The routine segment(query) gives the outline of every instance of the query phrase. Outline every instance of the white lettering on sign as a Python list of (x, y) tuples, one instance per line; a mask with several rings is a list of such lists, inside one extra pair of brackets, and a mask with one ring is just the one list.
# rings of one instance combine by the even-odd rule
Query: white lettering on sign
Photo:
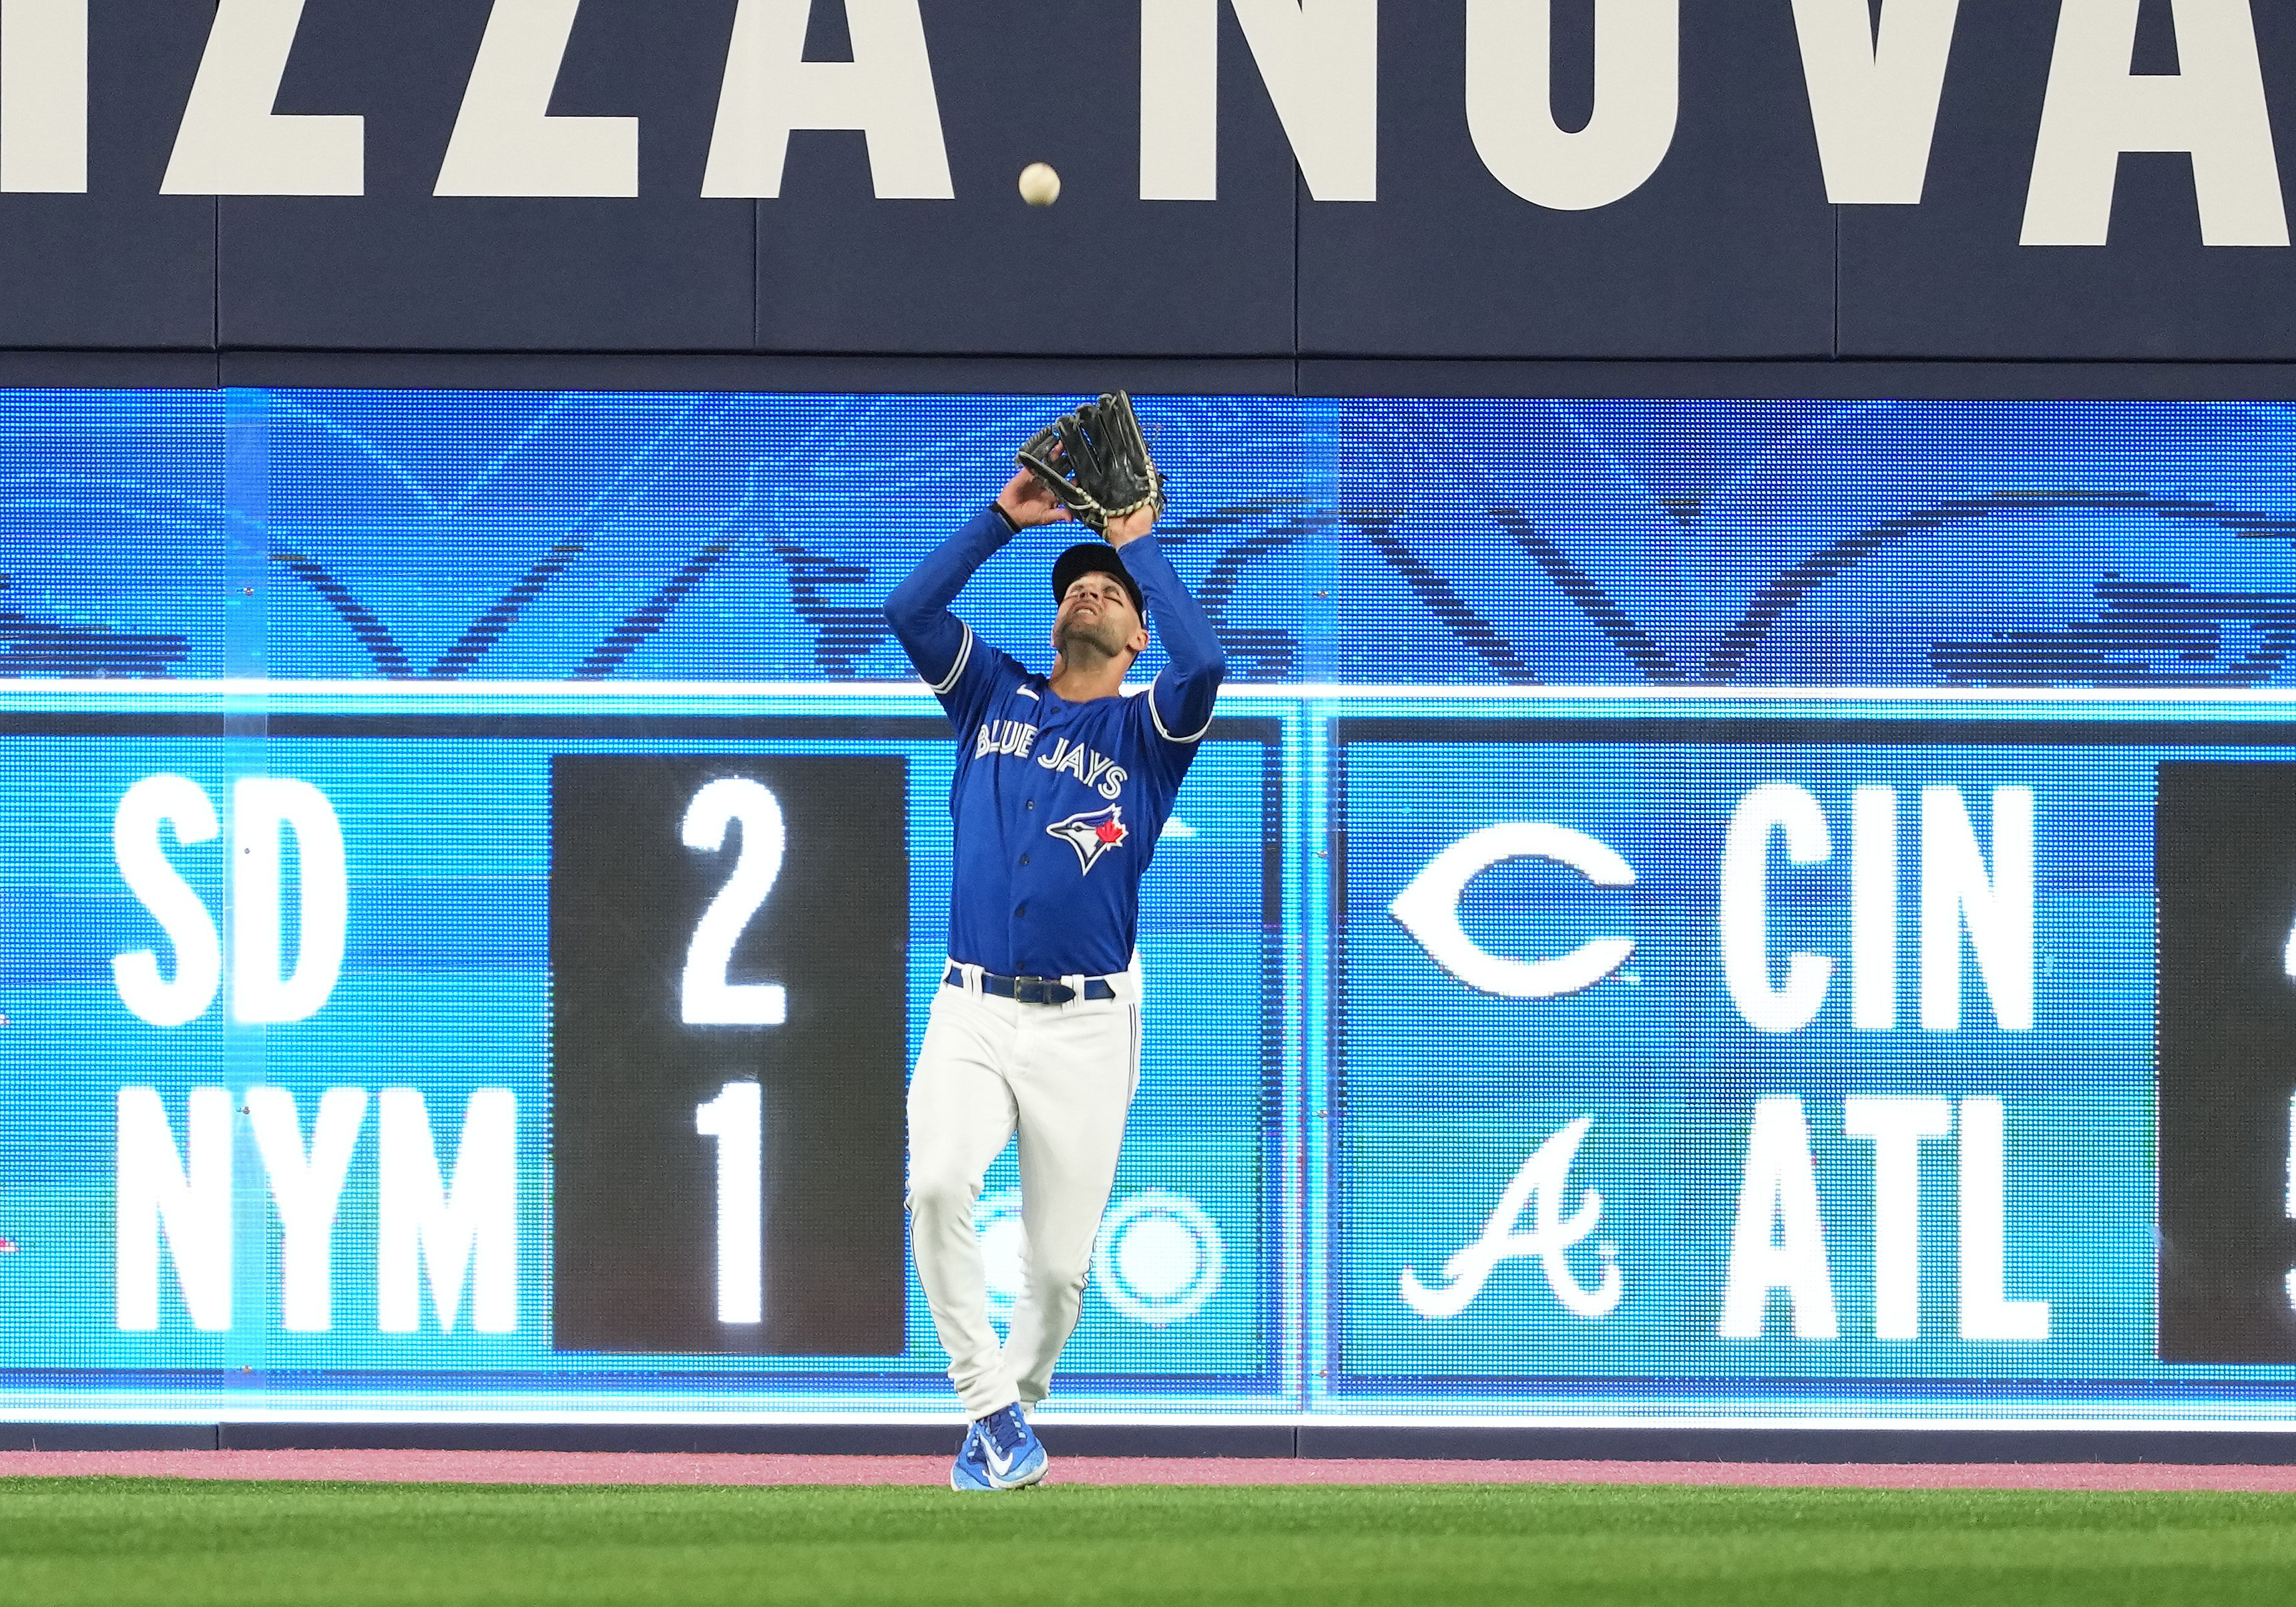
[[(1229, 0), (1313, 200), (1367, 202), (1377, 198), (1378, 109), (1378, 0)], [(1142, 0), (1140, 199), (1160, 201), (1217, 200), (1219, 0)]]
[[(241, 1022), (279, 1024), (308, 1020), (326, 1005), (340, 976), (347, 945), (348, 903), (347, 856), (340, 823), (326, 795), (306, 781), (250, 776), (234, 783), (231, 857), (233, 1014)], [(114, 853), (122, 881), (160, 925), (175, 950), (173, 979), (163, 976), (156, 952), (149, 948), (116, 955), (112, 967), (119, 996), (130, 1012), (152, 1026), (178, 1027), (205, 1014), (217, 996), (225, 971), (217, 921), (165, 853), (160, 828), (168, 827), (180, 847), (206, 843), (222, 833), (217, 813), (204, 789), (184, 777), (164, 775), (140, 780), (124, 795), (114, 816)], [(285, 843), (294, 843), (298, 946), (291, 969), (284, 974)]]
[(88, 0), (0, 0), (0, 193), (85, 193), (87, 189), (88, 102)]
[(768, 788), (746, 777), (711, 780), (695, 794), (682, 822), (682, 840), (691, 850), (720, 853), (731, 826), (741, 825), (740, 847), (731, 873), (698, 922), (691, 941), (680, 988), (680, 1019), (689, 1025), (782, 1025), (787, 1019), (787, 989), (777, 983), (733, 983), (728, 980), (734, 950), (778, 879), (788, 851), (785, 819), (778, 799)]
[(1924, 1139), (1942, 1137), (1951, 1133), (1954, 1115), (1951, 1102), (1939, 1098), (1852, 1098), (1843, 1102), (1844, 1135), (1870, 1141), (1874, 1150), (1874, 1337), (1882, 1340), (1913, 1340), (1920, 1337), (1921, 1198), (1921, 1145)]
[(1995, 1020), (2003, 1030), (2030, 1030), (2034, 1021), (2034, 794), (2026, 787), (1997, 787), (1992, 794), (1992, 864), (1989, 873), (1960, 789), (1935, 785), (1923, 790), (1922, 802), (1921, 937), (1921, 1024), (1925, 1029), (1948, 1031), (1961, 1027), (1962, 938), (1966, 932)]
[[(2180, 71), (2132, 72), (2140, 0), (2062, 0), (2020, 238), (2029, 247), (2107, 244), (2120, 156), (2132, 151), (2190, 155), (2203, 242), (2210, 247), (2286, 247), (2290, 238), (2251, 0), (2170, 0)], [(1314, 201), (1374, 201), (1381, 142), (1379, 0), (1140, 0), (1140, 199), (1209, 201), (1218, 199), (1221, 12), (1231, 9)], [(1464, 111), (1472, 143), (1488, 172), (1518, 197), (1558, 210), (1599, 209), (1636, 193), (1659, 170), (1678, 133), (1681, 0), (1594, 0), (1595, 102), (1586, 127), (1565, 131), (1552, 113), (1552, 0), (1466, 0)], [(816, 0), (738, 0), (701, 196), (776, 198), (793, 130), (838, 127), (866, 135), (875, 197), (947, 200), (955, 193), (920, 0), (844, 0), (853, 60), (807, 62), (804, 40)], [(1962, 7), (1958, 0), (1791, 0), (1826, 200), (1837, 204), (1911, 206), (1923, 201)], [(434, 187), (435, 195), (628, 198), (639, 194), (639, 119), (549, 111), (581, 0), (495, 0)], [(304, 0), (220, 0), (160, 190), (180, 195), (362, 195), (365, 188), (363, 116), (288, 114), (275, 110), (304, 14)], [(0, 0), (0, 193), (84, 193), (89, 188), (89, 21), (87, 0)]]
[(844, 0), (854, 59), (846, 62), (808, 62), (802, 57), (813, 0), (739, 0), (701, 194), (712, 198), (778, 198), (791, 133), (799, 128), (859, 129), (865, 135), (875, 195), (881, 199), (952, 200), (955, 193), (918, 0)]
[[(2191, 158), (2203, 243), (2211, 247), (2286, 247), (2290, 238), (2251, 0), (2170, 0), (2180, 71), (2132, 72), (2140, 0), (2062, 0), (2020, 238), (2032, 247), (2107, 244), (2120, 157), (2126, 152), (2182, 152)], [(1140, 0), (1139, 197), (1145, 201), (1217, 200), (1222, 11), (1231, 9), (1314, 201), (1376, 201), (1381, 137), (1379, 0)], [(1527, 201), (1563, 211), (1601, 209), (1635, 193), (1659, 170), (1678, 134), (1681, 0), (1594, 0), (1595, 95), (1587, 126), (1565, 131), (1552, 111), (1552, 0), (1466, 0), (1464, 111), (1476, 152), (1497, 182)], [(701, 196), (777, 198), (793, 130), (853, 129), (865, 134), (876, 198), (947, 200), (955, 194), (920, 0), (835, 0), (845, 6), (853, 60), (807, 62), (804, 40), (816, 0), (737, 0)], [(1791, 0), (1826, 200), (1837, 204), (1911, 206), (1923, 201), (1961, 12), (1959, 0)], [(554, 114), (549, 111), (580, 0), (495, 0), (433, 191), (438, 195), (627, 198), (640, 193), (638, 118)], [(220, 0), (160, 187), (163, 194), (347, 196), (365, 191), (363, 116), (288, 114), (275, 110), (304, 13), (304, 0)], [(84, 193), (89, 188), (89, 21), (87, 0), (0, 0), (0, 193)]]
[[(469, 1326), (480, 1333), (515, 1332), (517, 1318), (516, 1100), (508, 1088), (479, 1088), (468, 1097), (450, 1185), (443, 1183), (424, 1099), (419, 1090), (382, 1090), (376, 1152), (378, 1331), (418, 1332), (425, 1271), (441, 1332), (456, 1330), (465, 1287), (471, 1291)], [(191, 1089), (180, 1149), (160, 1092), (145, 1086), (118, 1090), (115, 1157), (115, 1324), (121, 1332), (152, 1332), (160, 1325), (162, 1246), (174, 1267), (183, 1310), (198, 1331), (227, 1332), (234, 1325), (234, 1103), (225, 1087)], [(239, 1111), (247, 1117), (280, 1226), (279, 1326), (288, 1332), (325, 1332), (332, 1327), (334, 1231), (370, 1100), (364, 1088), (332, 1087), (321, 1094), (307, 1144), (294, 1095), (280, 1087), (250, 1087)]]
[(383, 1089), (379, 1098), (377, 1300), (379, 1329), (385, 1332), (415, 1332), (421, 1328), (421, 1291), (425, 1271), (440, 1331), (455, 1330), (465, 1285), (470, 1288), (472, 1327), (478, 1332), (513, 1332), (517, 1319), (516, 1101), (508, 1088), (479, 1089), (468, 1100), (451, 1185), (443, 1184), (424, 1098), (417, 1089)]
[(1467, 0), (1465, 115), (1475, 148), (1489, 172), (1516, 195), (1541, 206), (1565, 210), (1599, 209), (1636, 192), (1655, 173), (1674, 143), (1679, 105), (1679, 0), (1595, 0), (1595, 96), (1592, 118), (1581, 130), (1565, 132), (1555, 121), (1552, 106), (1552, 0)]
[(1804, 951), (1789, 954), (1783, 980), (1774, 985), (1768, 936), (1769, 846), (1773, 837), (1783, 837), (1788, 861), (1796, 865), (1821, 865), (1832, 857), (1833, 845), (1824, 810), (1809, 791), (1789, 783), (1757, 786), (1742, 799), (1727, 828), (1719, 872), (1719, 931), (1726, 984), (1741, 1015), (1759, 1031), (1778, 1034), (1796, 1032), (1814, 1020), (1824, 1002), (1835, 964), (1831, 959)]
[(1855, 1029), (1874, 1031), (1893, 1030), (1897, 1021), (1898, 860), (1898, 794), (1889, 786), (1862, 786), (1853, 790), (1851, 845), (1852, 869), (1851, 922), (1852, 1023)]
[(1883, 0), (1877, 20), (1866, 0), (1792, 0), (1808, 97), (1829, 201), (1838, 204), (1914, 205), (1923, 199), (1960, 0)]
[[(239, 1021), (283, 1024), (308, 1020), (325, 1005), (340, 979), (347, 942), (348, 897), (346, 851), (339, 821), (326, 796), (308, 783), (286, 778), (258, 777), (238, 780), (234, 789), (234, 1014)], [(297, 880), (299, 892), (299, 945), (291, 972), (283, 977), (283, 835), (296, 843)]]
[[(1963, 943), (1965, 935), (1997, 1023), (2002, 1030), (2030, 1030), (2034, 1022), (2034, 794), (2024, 787), (1995, 788), (1992, 796), (1990, 866), (1960, 788), (1936, 785), (1923, 790), (1920, 814), (1921, 1026), (1931, 1031), (1962, 1029)], [(1800, 949), (1788, 953), (1781, 978), (1771, 948), (1772, 841), (1783, 838), (1788, 865), (1808, 867), (1830, 862), (1834, 846), (1825, 813), (1813, 792), (1794, 783), (1765, 783), (1745, 794), (1727, 829), (1718, 879), (1718, 927), (1725, 981), (1739, 1013), (1759, 1031), (1784, 1035), (1808, 1027), (1825, 1004), (1836, 969), (1833, 957)], [(1898, 1015), (1899, 808), (1895, 789), (1864, 785), (1852, 792), (1849, 907), (1852, 1026), (1869, 1032), (1894, 1029)]]
[[(1963, 1341), (2043, 1342), (2050, 1337), (2051, 1307), (2046, 1299), (2011, 1299), (2007, 1292), (2008, 1201), (2005, 1109), (1997, 1097), (1967, 1097), (1956, 1106), (1943, 1098), (1850, 1097), (1843, 1103), (1843, 1133), (1872, 1143), (1874, 1152), (1874, 1337), (1905, 1341), (1921, 1338), (1922, 1143), (1958, 1131), (1956, 1152), (1958, 1335)], [(1834, 1340), (1841, 1333), (1816, 1165), (1802, 1101), (1793, 1096), (1768, 1096), (1755, 1102), (1717, 1336), (1751, 1341), (1764, 1338), (1772, 1296), (1783, 1291), (1792, 1309), (1794, 1335), (1804, 1340)]]
[[(2296, 1220), (2296, 1096), (2292, 1096), (2289, 1111), (2288, 1139), (2286, 1170), (2285, 1215), (2292, 1220)], [(2296, 1268), (2292, 1268), (2285, 1275), (2285, 1286), (2292, 1310), (2296, 1310)]]
[(553, 116), (548, 111), (581, 0), (496, 0), (434, 191), (439, 196), (503, 196), (636, 197), (639, 193), (639, 120), (633, 117)]
[(1792, 1308), (1794, 1336), (1805, 1340), (1833, 1340), (1838, 1335), (1838, 1320), (1806, 1117), (1800, 1099), (1780, 1095), (1757, 1101), (1750, 1131), (1718, 1334), (1724, 1339), (1758, 1339), (1763, 1336), (1771, 1293), (1784, 1291)]
[(274, 111), (304, 10), (304, 0), (219, 0), (213, 28), (184, 111), (160, 192), (167, 194), (239, 195), (359, 195), (365, 193), (363, 117), (281, 115)]
[(2005, 1106), (1998, 1098), (1968, 1098), (1960, 1102), (1958, 1160), (1959, 1334), (1965, 1341), (2046, 1341), (2049, 1336), (2051, 1312), (2048, 1301), (2030, 1299), (2013, 1300), (2006, 1296), (2006, 1146)]
[(2063, 0), (2021, 236), (2027, 246), (2103, 246), (2107, 242), (2120, 159), (2124, 152), (2189, 152), (2204, 244), (2214, 246), (2287, 247), (2290, 240), (2250, 0), (2171, 0), (2180, 71), (2173, 75), (2132, 73), (2140, 0)]
[(116, 988), (124, 1005), (138, 1018), (156, 1027), (177, 1027), (205, 1014), (216, 997), (223, 975), (222, 947), (217, 926), (201, 898), (170, 862), (160, 840), (163, 825), (185, 848), (215, 840), (222, 831), (214, 807), (204, 791), (187, 778), (162, 774), (136, 783), (123, 797), (114, 816), (114, 857), (122, 881), (162, 929), (174, 950), (174, 977), (163, 977), (156, 952), (148, 948), (119, 955), (111, 962)]
[(324, 1332), (332, 1328), (332, 1264), (333, 1231), (355, 1146), (364, 1123), (369, 1096), (363, 1088), (330, 1088), (322, 1095), (307, 1149), (294, 1095), (278, 1087), (249, 1089), (245, 1104), (268, 1181), (281, 1231), (281, 1327), (286, 1332)]
[(695, 1107), (695, 1132), (717, 1141), (717, 1222), (715, 1238), (718, 1321), (729, 1325), (752, 1325), (763, 1321), (763, 1106), (761, 1084), (747, 1079), (726, 1083), (716, 1097)]
[(1139, 194), (1143, 201), (1212, 201), (1218, 198), (1218, 68), (1220, 0), (1141, 0), (1142, 44)]
[(205, 1332), (226, 1331), (232, 1326), (232, 1106), (227, 1090), (216, 1087), (194, 1088), (187, 1097), (184, 1147), (179, 1151), (160, 1093), (150, 1086), (120, 1087), (116, 1097), (115, 1189), (115, 1323), (121, 1332), (151, 1332), (159, 1328), (160, 1246), (163, 1234), (184, 1308), (194, 1328)]

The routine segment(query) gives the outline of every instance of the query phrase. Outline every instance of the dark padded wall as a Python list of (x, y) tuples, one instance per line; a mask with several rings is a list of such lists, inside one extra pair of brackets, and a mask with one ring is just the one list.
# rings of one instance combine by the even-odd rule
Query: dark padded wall
[[(1825, 357), (1833, 350), (1834, 220), (1825, 200), (1788, 4), (1694, 2), (1683, 6), (1679, 123), (1672, 148), (1653, 176), (1628, 198), (1599, 209), (1563, 212), (1527, 203), (1490, 175), (1473, 146), (1464, 109), (1464, 5), (1388, 5), (1382, 9), (1381, 200), (1371, 204), (1303, 204), (1300, 236), (1301, 348), (1314, 355), (1546, 357)], [(1555, 6), (1554, 101), (1559, 123), (1584, 124), (1592, 94), (1593, 9), (1564, 1)]]
[(90, 0), (88, 194), (0, 194), (0, 348), (212, 348), (216, 340), (215, 201), (159, 193), (178, 121), (207, 38), (211, 7), (173, 0)]
[[(1464, 111), (1466, 0), (1386, 0), (1382, 7), (1378, 200), (1314, 201), (1232, 7), (1222, 2), (1218, 201), (1141, 201), (1139, 0), (919, 0), (956, 199), (876, 200), (859, 132), (797, 132), (778, 200), (701, 197), (738, 0), (583, 0), (551, 106), (555, 114), (639, 118), (641, 195), (633, 199), (454, 199), (432, 194), (492, 0), (308, 0), (275, 110), (365, 118), (367, 193), (354, 197), (165, 197), (158, 193), (215, 11), (213, 0), (91, 0), (90, 193), (0, 195), (0, 351), (434, 353), (1247, 360), (2287, 361), (2296, 357), (2296, 250), (2202, 246), (2189, 157), (2124, 156), (2108, 246), (2027, 248), (2017, 243), (2059, 17), (2059, 0), (1973, 0), (1962, 6), (1923, 203), (1833, 207), (1826, 199), (1791, 0), (1684, 0), (1678, 131), (1665, 160), (1640, 190), (1604, 208), (1563, 212), (1524, 201), (1491, 176), (1474, 149)], [(1554, 0), (1554, 111), (1567, 127), (1589, 112), (1596, 0)], [(2296, 158), (2296, 10), (2252, 8), (2284, 171)], [(2179, 69), (2170, 0), (2144, 0), (2136, 70)], [(849, 57), (844, 0), (816, 0), (808, 59)], [(1014, 177), (1037, 159), (1060, 168), (1066, 190), (1049, 211), (1021, 204)]]
[[(1292, 152), (1231, 12), (1223, 16), (1218, 202), (1145, 203), (1139, 201), (1139, 6), (1091, 0), (937, 0), (923, 8), (956, 201), (876, 201), (860, 134), (802, 130), (792, 137), (782, 198), (758, 202), (758, 348), (769, 351), (1258, 356), (1293, 350), (1294, 201)], [(1016, 176), (1032, 160), (1051, 161), (1064, 180), (1057, 205), (1034, 210), (1018, 198)], [(824, 14), (834, 7), (816, 5), (813, 45), (822, 44)]]
[(432, 194), (490, 7), (470, 0), (311, 0), (276, 109), (280, 113), (362, 113), (366, 119), (367, 194), (360, 197), (232, 197), (222, 201), (218, 323), (226, 346), (393, 349), (743, 350), (754, 336), (752, 204), (698, 199), (734, 10), (732, 0), (678, 0), (668, 27), (659, 0), (587, 0), (579, 11), (551, 109), (555, 115), (640, 117), (638, 199), (440, 198)]
[[(1920, 207), (1845, 207), (1841, 209), (1841, 355), (1877, 357), (2287, 360), (2296, 352), (2296, 250), (2202, 246), (2191, 160), (2185, 153), (2130, 153), (2121, 157), (2108, 246), (2022, 248), (2020, 238), (2056, 28), (2057, 5), (2039, 0), (1964, 4), (1940, 111), (1927, 192)], [(2296, 148), (2296, 9), (2269, 1), (2251, 6), (2285, 190)], [(2177, 64), (2168, 0), (2144, 0), (2136, 65), (2139, 71), (2174, 71)]]

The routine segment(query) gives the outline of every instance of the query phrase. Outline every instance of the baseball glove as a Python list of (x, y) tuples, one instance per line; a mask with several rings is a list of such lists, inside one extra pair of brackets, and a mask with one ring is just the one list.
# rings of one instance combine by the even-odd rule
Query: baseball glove
[(1165, 482), (1152, 456), (1128, 393), (1118, 392), (1077, 409), (1032, 438), (1017, 454), (1018, 463), (1033, 472), (1079, 521), (1096, 533), (1104, 533), (1109, 522), (1152, 506), (1160, 512), (1164, 505)]

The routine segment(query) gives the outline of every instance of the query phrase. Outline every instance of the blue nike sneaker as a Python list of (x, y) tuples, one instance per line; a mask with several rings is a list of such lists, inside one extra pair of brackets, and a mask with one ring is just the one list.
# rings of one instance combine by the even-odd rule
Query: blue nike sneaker
[(981, 1459), (980, 1472), (988, 1488), (1011, 1489), (1031, 1486), (1044, 1478), (1049, 1464), (1048, 1456), (1017, 1405), (1011, 1405), (974, 1423), (971, 1440), (978, 1447)]
[(958, 1492), (986, 1491), (996, 1488), (988, 1480), (986, 1455), (981, 1444), (982, 1439), (979, 1424), (969, 1425), (951, 1470), (950, 1488)]

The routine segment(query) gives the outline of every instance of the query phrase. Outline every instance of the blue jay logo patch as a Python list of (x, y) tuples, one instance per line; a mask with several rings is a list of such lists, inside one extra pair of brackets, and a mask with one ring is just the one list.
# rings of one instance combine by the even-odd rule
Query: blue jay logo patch
[(1067, 841), (1076, 849), (1083, 873), (1088, 873), (1105, 852), (1122, 844), (1129, 837), (1129, 830), (1121, 820), (1121, 806), (1112, 806), (1098, 811), (1070, 816), (1046, 828), (1048, 834)]

